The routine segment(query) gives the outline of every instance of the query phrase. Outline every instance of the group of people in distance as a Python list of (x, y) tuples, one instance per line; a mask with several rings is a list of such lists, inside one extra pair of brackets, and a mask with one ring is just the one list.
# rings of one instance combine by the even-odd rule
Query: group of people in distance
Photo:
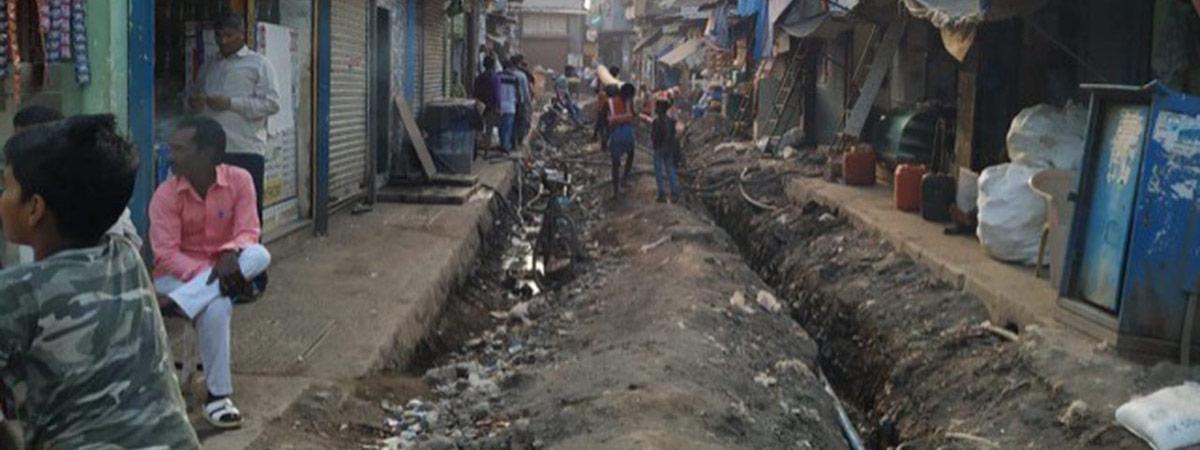
[[(612, 186), (614, 196), (619, 196), (623, 185), (630, 184), (636, 143), (636, 113), (635, 98), (638, 92), (632, 83), (606, 85), (599, 81), (597, 97), (599, 110), (596, 133), (602, 147), (608, 149), (612, 162)], [(669, 96), (654, 96), (654, 114), (651, 118), (651, 142), (654, 158), (654, 171), (657, 188), (656, 202), (679, 202), (681, 193), (678, 177), (678, 167), (681, 149), (679, 134), (679, 124), (673, 116), (673, 107)], [(608, 71), (614, 78), (620, 75), (619, 67), (609, 67)]]
[(180, 315), (194, 324), (208, 392), (201, 413), (216, 428), (241, 426), (244, 417), (229, 397), (234, 393), (230, 363), (230, 324), (234, 302), (254, 300), (265, 288), (270, 255), (260, 241), (266, 119), (280, 109), (270, 62), (245, 46), (245, 22), (232, 14), (217, 22), (217, 40), (221, 55), (207, 64), (186, 101), (193, 113), (168, 136), (168, 162), (174, 174), (156, 188), (149, 206), (149, 241), (154, 255), (153, 278), (142, 257), (141, 241), (127, 210), (140, 162), (131, 142), (119, 131), (113, 114), (62, 116), (45, 107), (27, 107), (14, 117), (15, 132), (4, 145), (3, 192), (0, 196), (0, 220), (6, 240), (31, 248), (32, 260), (0, 271), (0, 378), (4, 386), (4, 417), (23, 424), (22, 439), (30, 449), (142, 448), (199, 449), (199, 442), (187, 414), (163, 324), (163, 315)]

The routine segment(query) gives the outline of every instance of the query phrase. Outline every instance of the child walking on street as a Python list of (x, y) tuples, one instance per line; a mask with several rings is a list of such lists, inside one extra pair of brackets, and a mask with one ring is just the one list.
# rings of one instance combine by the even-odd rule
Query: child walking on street
[(673, 203), (678, 203), (681, 192), (677, 171), (679, 158), (680, 146), (676, 128), (677, 122), (667, 114), (671, 106), (670, 102), (664, 99), (660, 99), (655, 104), (655, 118), (651, 126), (651, 137), (654, 154), (654, 171), (657, 187), (657, 202), (666, 202), (668, 189)]
[(612, 179), (614, 196), (619, 195), (622, 178), (621, 173), (622, 158), (626, 156), (624, 176), (626, 182), (631, 173), (635, 144), (633, 98), (637, 91), (631, 84), (627, 83), (621, 86), (619, 96), (608, 98), (608, 149), (612, 158)]

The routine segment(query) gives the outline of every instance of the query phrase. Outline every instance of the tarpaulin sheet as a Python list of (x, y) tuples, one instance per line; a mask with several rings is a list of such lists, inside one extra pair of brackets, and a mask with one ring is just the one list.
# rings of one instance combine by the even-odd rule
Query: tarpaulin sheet
[(858, 1), (840, 1), (841, 7), (832, 7), (827, 11), (820, 0), (794, 0), (776, 23), (785, 33), (798, 38), (831, 38), (844, 31), (849, 30), (852, 24), (847, 17), (849, 14), (847, 10), (857, 5)]
[(903, 0), (905, 6), (914, 17), (930, 21), (936, 27), (940, 29), (944, 44), (949, 52), (959, 60), (963, 60), (973, 42), (977, 25), (984, 22), (1002, 20), (1034, 12), (1043, 6), (1048, 0)]
[(684, 39), (679, 37), (666, 37), (668, 38), (661, 39), (656, 43), (651, 45), (646, 51), (651, 54), (656, 58), (659, 58), (671, 51), (684, 41)]
[(657, 29), (654, 33), (638, 42), (634, 46), (632, 51), (637, 52), (646, 47), (653, 44), (663, 37), (663, 33), (661, 29)]
[(759, 11), (764, 0), (738, 0), (737, 9), (737, 14), (741, 16), (751, 16)]
[(689, 57), (693, 55), (702, 48), (705, 42), (704, 38), (695, 38), (677, 47), (659, 59), (659, 61), (670, 66), (674, 66), (679, 64)]

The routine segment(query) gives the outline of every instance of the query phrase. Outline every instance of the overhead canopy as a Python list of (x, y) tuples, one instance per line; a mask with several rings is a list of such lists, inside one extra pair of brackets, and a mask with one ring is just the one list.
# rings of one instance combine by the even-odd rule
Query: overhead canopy
[(700, 50), (705, 45), (705, 38), (694, 38), (675, 48), (660, 58), (659, 61), (670, 66), (675, 66), (681, 64), (689, 57), (693, 55)]
[(962, 62), (973, 42), (977, 26), (985, 22), (1002, 20), (1034, 12), (1044, 6), (1047, 0), (902, 0), (908, 10), (914, 17), (929, 21), (941, 31), (943, 42), (949, 52)]
[(853, 25), (849, 18), (849, 13), (859, 2), (855, 0), (842, 0), (826, 9), (821, 0), (794, 0), (781, 14), (775, 24), (786, 33), (797, 38), (832, 38), (844, 31), (849, 30)]
[(668, 36), (651, 45), (647, 49), (647, 53), (651, 54), (656, 59), (657, 59), (669, 52), (681, 43), (682, 43), (684, 38)]
[(655, 32), (643, 39), (636, 43), (632, 50), (635, 53), (646, 47), (651, 45), (658, 41), (664, 35), (662, 29), (656, 29)]

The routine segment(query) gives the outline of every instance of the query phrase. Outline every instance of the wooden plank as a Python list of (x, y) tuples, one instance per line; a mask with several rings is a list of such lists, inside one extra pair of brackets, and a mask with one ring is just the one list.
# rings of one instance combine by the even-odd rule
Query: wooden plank
[(438, 185), (468, 187), (473, 186), (478, 183), (478, 175), (445, 174), (439, 173), (424, 179), (419, 180), (407, 179), (391, 180), (391, 185), (398, 186)]
[(437, 169), (425, 143), (422, 132), (417, 124), (413, 113), (401, 93), (397, 93), (394, 97), (394, 103), (399, 112), (407, 134), (411, 140), (423, 171), (427, 178), (434, 177), (437, 173)]
[(437, 204), (445, 204), (458, 205), (465, 204), (478, 189), (478, 184), (466, 187), (456, 186), (395, 186), (382, 189), (378, 192), (377, 200), (381, 202), (404, 203)]
[(907, 20), (902, 18), (898, 22), (889, 26), (882, 41), (876, 50), (864, 84), (860, 87), (857, 99), (847, 119), (842, 134), (857, 138), (861, 135), (871, 108), (882, 86), (882, 83), (890, 68), (891, 62), (907, 24)]
[[(956, 120), (956, 130), (954, 148), (955, 166), (972, 170), (975, 115), (977, 91), (976, 80), (979, 64), (978, 47), (968, 54), (959, 71), (958, 88), (958, 114)], [(958, 171), (956, 170), (952, 173), (957, 177)]]

